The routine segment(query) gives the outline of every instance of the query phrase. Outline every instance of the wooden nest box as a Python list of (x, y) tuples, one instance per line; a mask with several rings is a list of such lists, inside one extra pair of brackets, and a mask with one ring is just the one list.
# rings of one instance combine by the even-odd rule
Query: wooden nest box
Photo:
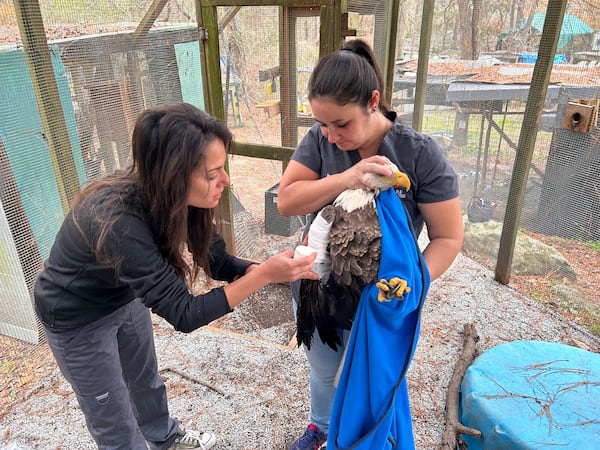
[(276, 99), (270, 99), (272, 100), (267, 100), (256, 105), (257, 108), (264, 110), (269, 118), (270, 118), (280, 113), (280, 100)]

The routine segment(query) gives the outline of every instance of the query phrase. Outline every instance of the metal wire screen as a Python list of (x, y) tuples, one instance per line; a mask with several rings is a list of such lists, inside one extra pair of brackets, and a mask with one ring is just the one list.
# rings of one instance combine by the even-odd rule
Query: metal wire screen
[[(234, 133), (236, 141), (262, 145), (292, 146), (298, 141), (289, 142), (289, 138), (282, 138), (283, 118), (281, 107), (282, 95), (282, 68), (280, 64), (280, 53), (286, 53), (295, 59), (290, 67), (295, 67), (292, 79), (297, 85), (291, 101), (300, 120), (310, 121), (310, 110), (306, 96), (306, 89), (309, 75), (318, 57), (319, 29), (319, 8), (297, 8), (290, 11), (290, 25), (296, 38), (287, 48), (281, 48), (280, 38), (281, 20), (279, 7), (275, 6), (241, 8), (230, 21), (221, 23), (222, 32), (220, 36), (223, 53), (221, 57), (224, 62), (223, 79), (230, 93), (224, 97), (228, 124)], [(269, 255), (269, 250), (261, 245), (256, 236), (265, 231), (276, 239), (291, 236), (303, 226), (302, 217), (282, 217), (277, 210), (277, 185), (282, 173), (282, 162), (234, 155), (230, 160), (230, 169), (234, 206), (234, 222), (236, 253), (240, 256), (259, 259)], [(220, 7), (218, 11), (220, 19), (227, 17), (228, 8)], [(307, 127), (297, 127), (300, 139)]]
[[(52, 160), (44, 124), (62, 131), (71, 148), (76, 180), (61, 180), (78, 186), (128, 164), (130, 134), (136, 117), (145, 107), (162, 102), (185, 101), (204, 108), (195, 2), (191, 0), (168, 0), (148, 32), (133, 37), (153, 2), (121, 0), (71, 1), (40, 0), (41, 20), (32, 26), (43, 27), (50, 47), (50, 66), (57, 85), (56, 108), (41, 112), (36, 100), (37, 78), (31, 76), (13, 2), (0, 1), (0, 165), (2, 185), (0, 211), (0, 334), (32, 342), (40, 340), (31, 302), (32, 287), (64, 216), (65, 206), (55, 174), (57, 161)], [(459, 176), (462, 202), (468, 228), (502, 225), (513, 171), (528, 171), (528, 185), (520, 221), (523, 234), (563, 250), (565, 239), (592, 248), (600, 241), (600, 199), (598, 183), (600, 155), (596, 114), (600, 76), (598, 49), (599, 7), (587, 2), (569, 2), (567, 11), (587, 24), (592, 31), (573, 35), (558, 49), (530, 167), (513, 167), (541, 31), (534, 14), (545, 10), (535, 2), (521, 2), (520, 14), (510, 13), (512, 4), (451, 0), (435, 3), (423, 128), (440, 143)], [(299, 7), (293, 9), (294, 40), (282, 48), (280, 6), (218, 7), (221, 75), (226, 121), (240, 143), (294, 146), (312, 123), (306, 92), (307, 81), (320, 53), (320, 8)], [(272, 239), (293, 239), (304, 223), (301, 217), (285, 218), (278, 215), (276, 187), (282, 172), (282, 162), (234, 155), (228, 161), (232, 182), (236, 253), (243, 257), (259, 258), (270, 253), (257, 236), (267, 234)], [(347, 1), (353, 27), (348, 36), (368, 40), (383, 67), (390, 44), (396, 42), (392, 105), (406, 123), (412, 120), (423, 1), (400, 2), (396, 36), (390, 36), (389, 1)], [(531, 273), (513, 265), (514, 275), (527, 295), (540, 295), (545, 303), (557, 301), (556, 285), (597, 303), (597, 294), (585, 279), (574, 277), (575, 268), (568, 263)], [(294, 55), (295, 104), (298, 117), (297, 135), (288, 136), (289, 124), (281, 119), (280, 53)], [(465, 252), (493, 268), (500, 232), (497, 226), (489, 236), (481, 234)], [(591, 258), (598, 259), (598, 251), (590, 250)], [(474, 34), (473, 23), (481, 24)]]
[[(89, 181), (127, 165), (132, 127), (138, 112), (151, 105), (162, 102), (185, 100), (203, 107), (202, 90), (197, 88), (200, 78), (198, 36), (194, 21), (193, 2), (173, 2), (163, 10), (148, 34), (134, 43), (131, 37), (152, 2), (73, 2), (41, 1), (41, 16), (28, 16), (27, 26), (29, 30), (43, 27), (50, 49), (49, 66), (37, 65), (34, 74), (30, 76), (30, 67), (40, 61), (28, 61), (17, 22), (17, 11), (12, 3), (2, 3), (0, 11), (1, 37), (0, 64), (2, 81), (0, 107), (0, 159), (2, 163), (2, 207), (0, 222), (2, 250), (0, 333), (35, 343), (39, 339), (31, 301), (32, 287), (64, 216), (65, 200), (61, 195), (61, 183), (82, 186)], [(75, 168), (75, 180), (57, 180), (54, 170), (66, 160), (52, 160), (50, 148), (56, 130), (62, 130)], [(42, 72), (48, 68), (56, 82), (57, 95), (41, 110), (35, 96), (45, 81)], [(47, 135), (46, 129), (54, 130), (52, 136)]]
[[(534, 68), (539, 54), (553, 49), (539, 47), (546, 16), (546, 3), (532, 2), (494, 3), (473, 1), (435, 2), (422, 129), (439, 142), (459, 177), (466, 233), (463, 252), (494, 270), (503, 222), (513, 205), (507, 205), (513, 176), (527, 178), (524, 200), (520, 214), (520, 226), (512, 264), (511, 284), (543, 304), (559, 310), (579, 323), (598, 331), (600, 298), (596, 289), (600, 231), (600, 152), (597, 117), (600, 80), (599, 6), (596, 2), (568, 1), (561, 28), (544, 105), (537, 124), (523, 123)], [(414, 18), (411, 3), (403, 3), (400, 21), (404, 21), (405, 33), (399, 36), (393, 102), (395, 109), (409, 124), (412, 118), (417, 72), (419, 24), (426, 22), (418, 6)], [(514, 166), (522, 129), (532, 129), (536, 136), (530, 167)]]

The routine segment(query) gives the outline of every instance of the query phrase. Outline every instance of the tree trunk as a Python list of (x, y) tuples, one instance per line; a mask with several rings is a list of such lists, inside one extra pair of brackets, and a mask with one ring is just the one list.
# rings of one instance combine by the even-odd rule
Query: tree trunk
[(471, 0), (457, 0), (458, 12), (459, 33), (460, 47), (460, 57), (467, 60), (472, 59), (471, 44), (472, 37), (471, 32)]
[(472, 0), (472, 4), (473, 8), (472, 10), (471, 27), (472, 40), (471, 41), (471, 59), (476, 61), (479, 57), (480, 49), (480, 16), (482, 4), (482, 0)]

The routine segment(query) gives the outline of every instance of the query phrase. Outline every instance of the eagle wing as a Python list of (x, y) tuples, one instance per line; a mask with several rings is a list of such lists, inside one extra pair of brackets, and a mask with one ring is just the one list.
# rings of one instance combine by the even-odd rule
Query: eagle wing
[(355, 278), (361, 279), (362, 287), (377, 277), (381, 252), (381, 235), (375, 202), (371, 202), (359, 209), (348, 212), (341, 206), (333, 206), (335, 213), (335, 218), (329, 236), (329, 240), (332, 275), (338, 283), (346, 286), (351, 284)]
[(349, 329), (351, 325), (364, 286), (377, 278), (381, 248), (381, 236), (375, 203), (371, 202), (364, 207), (349, 212), (339, 205), (327, 205), (322, 212), (322, 216), (333, 222), (329, 234), (329, 254), (331, 261), (331, 274), (327, 280), (301, 280), (297, 314), (297, 335), (298, 345), (304, 344), (310, 349), (315, 328), (324, 343), (335, 350), (342, 342), (335, 328), (339, 327)]
[(375, 198), (380, 192), (393, 186), (403, 187), (407, 191), (411, 184), (409, 177), (388, 160), (391, 177), (368, 173), (365, 180), (372, 189), (352, 189), (344, 191), (334, 200), (333, 205), (326, 206), (320, 213), (330, 225), (327, 244), (329, 261), (325, 264), (328, 274), (318, 281), (312, 280), (301, 280), (298, 302), (297, 319), (297, 335), (298, 345), (305, 344), (309, 349), (316, 328), (322, 341), (336, 351), (342, 341), (335, 328), (350, 329), (363, 290), (368, 283), (375, 281), (380, 290), (379, 301), (389, 301), (394, 298), (401, 300), (404, 293), (411, 290), (401, 278), (393, 278), (389, 280), (377, 280), (381, 253), (381, 233)]

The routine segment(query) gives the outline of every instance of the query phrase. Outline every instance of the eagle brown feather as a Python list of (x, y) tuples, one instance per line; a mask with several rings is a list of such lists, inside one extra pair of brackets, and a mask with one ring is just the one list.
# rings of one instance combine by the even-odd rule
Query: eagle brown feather
[(321, 213), (330, 225), (328, 249), (331, 265), (331, 272), (328, 280), (302, 280), (300, 284), (297, 315), (297, 337), (298, 345), (303, 344), (310, 348), (315, 328), (323, 342), (335, 350), (342, 342), (335, 328), (350, 328), (364, 287), (372, 281), (377, 281), (381, 251), (381, 234), (375, 198), (380, 191), (399, 184), (407, 189), (411, 186), (407, 176), (401, 173), (390, 161), (390, 167), (393, 172), (391, 178), (370, 174), (369, 181), (373, 189), (355, 189), (342, 192), (332, 204), (324, 207)]

